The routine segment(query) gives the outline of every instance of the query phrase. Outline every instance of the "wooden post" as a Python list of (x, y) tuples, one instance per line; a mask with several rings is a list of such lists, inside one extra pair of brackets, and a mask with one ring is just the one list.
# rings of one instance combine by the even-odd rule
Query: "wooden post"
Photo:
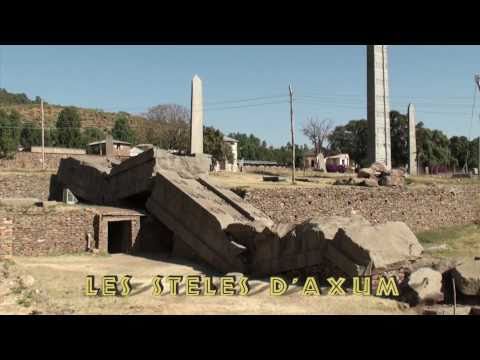
[(41, 133), (42, 140), (41, 138), (42, 144), (42, 169), (45, 170), (45, 159), (44, 140), (44, 114), (43, 99), (41, 99), (41, 117), (42, 135)]
[(453, 309), (453, 315), (456, 315), (456, 306), (457, 308), (456, 299), (456, 288), (455, 279), (453, 275), (452, 276), (452, 280), (453, 296), (453, 302), (454, 300)]
[(291, 128), (292, 148), (292, 183), (294, 186), (295, 182), (295, 144), (294, 123), (293, 102), (293, 92), (292, 87), (293, 86), (289, 85), (290, 106), (290, 114)]

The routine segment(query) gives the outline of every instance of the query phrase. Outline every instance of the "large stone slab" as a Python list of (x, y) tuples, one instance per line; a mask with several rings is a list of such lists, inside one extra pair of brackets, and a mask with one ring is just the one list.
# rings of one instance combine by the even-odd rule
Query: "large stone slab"
[(455, 280), (456, 287), (462, 294), (472, 296), (480, 296), (480, 260), (472, 259), (468, 259), (461, 264), (456, 267), (453, 271), (453, 275)]
[(335, 248), (329, 244), (334, 238), (341, 226), (352, 224), (371, 226), (369, 222), (360, 216), (346, 217), (332, 216), (334, 217), (317, 217), (298, 225), (286, 224), (278, 224), (255, 237), (254, 244), (255, 251), (252, 257), (252, 264), (251, 269), (254, 274), (264, 275), (278, 273), (293, 270), (298, 270), (324, 264), (329, 261), (347, 274), (353, 276), (359, 273), (358, 266)]
[(357, 264), (366, 267), (370, 265), (377, 269), (385, 269), (396, 264), (411, 260), (417, 259), (421, 256), (423, 249), (416, 237), (406, 224), (401, 222), (386, 222), (388, 223), (371, 226), (366, 226), (362, 224), (352, 224), (341, 226), (332, 243), (334, 247)]
[(424, 267), (412, 272), (408, 281), (408, 286), (410, 290), (410, 302), (414, 305), (421, 303), (431, 302), (435, 303), (443, 301), (444, 297), (442, 291), (442, 273), (426, 267)]
[(244, 225), (241, 229), (245, 232), (243, 237), (253, 237), (257, 233), (274, 224), (269, 218), (232, 192), (218, 188), (209, 182), (207, 178), (181, 177), (178, 173), (166, 170), (157, 172), (152, 193), (146, 204), (148, 211), (177, 235), (205, 261), (219, 270), (246, 272), (247, 266), (248, 249), (237, 241), (232, 235), (235, 230), (230, 233), (226, 231), (229, 226), (236, 224)]
[(55, 182), (62, 188), (68, 188), (74, 193), (76, 197), (84, 201), (97, 204), (104, 204), (106, 195), (108, 191), (108, 175), (110, 171), (109, 165), (105, 158), (100, 158), (96, 161), (84, 161), (73, 158), (61, 159)]

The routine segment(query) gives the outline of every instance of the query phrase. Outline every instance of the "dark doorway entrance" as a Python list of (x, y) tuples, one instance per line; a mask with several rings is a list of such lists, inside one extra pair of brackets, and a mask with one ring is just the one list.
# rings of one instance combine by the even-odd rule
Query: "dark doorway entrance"
[(131, 221), (108, 221), (108, 253), (127, 253), (131, 248), (132, 244), (132, 240)]

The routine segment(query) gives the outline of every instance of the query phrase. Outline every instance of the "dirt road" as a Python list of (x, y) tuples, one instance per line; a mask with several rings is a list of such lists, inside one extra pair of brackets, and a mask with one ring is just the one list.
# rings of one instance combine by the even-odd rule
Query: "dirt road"
[[(15, 264), (9, 266), (7, 277), (0, 279), (0, 306), (0, 314), (4, 313), (79, 314), (408, 314), (413, 312), (397, 302), (373, 297), (347, 296), (305, 296), (297, 289), (291, 289), (286, 295), (278, 297), (269, 295), (269, 281), (253, 281), (249, 296), (204, 296), (198, 297), (186, 296), (182, 287), (178, 296), (168, 294), (157, 296), (153, 295), (152, 278), (156, 275), (206, 275), (205, 270), (187, 263), (181, 264), (172, 262), (167, 258), (152, 259), (120, 254), (106, 256), (76, 255), (49, 257), (17, 257), (12, 259)], [(87, 275), (95, 275), (98, 282), (101, 276), (110, 275), (131, 275), (132, 293), (126, 297), (86, 297), (85, 292)], [(33, 277), (34, 283), (28, 278), (29, 285), (18, 285), (18, 278), (28, 276)]]

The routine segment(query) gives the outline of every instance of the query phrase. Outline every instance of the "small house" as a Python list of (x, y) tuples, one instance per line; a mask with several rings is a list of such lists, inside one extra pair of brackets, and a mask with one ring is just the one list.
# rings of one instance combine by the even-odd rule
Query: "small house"
[[(130, 153), (132, 146), (131, 144), (127, 142), (113, 139), (113, 145), (112, 156), (130, 157)], [(87, 144), (87, 153), (92, 154), (104, 156), (106, 155), (106, 140), (101, 140), (103, 141), (98, 141)]]

